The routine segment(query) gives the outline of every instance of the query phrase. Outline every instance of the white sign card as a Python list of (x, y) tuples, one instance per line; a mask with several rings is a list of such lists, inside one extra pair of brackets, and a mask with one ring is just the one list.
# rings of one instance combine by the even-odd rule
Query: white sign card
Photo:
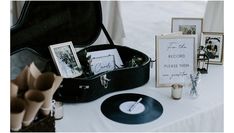
[(194, 73), (196, 69), (196, 49), (195, 45), (196, 37), (193, 35), (180, 35), (176, 36), (157, 36), (156, 39), (156, 50), (157, 64), (156, 71), (157, 87), (168, 87), (175, 83), (187, 84), (189, 80), (189, 75)]
[(108, 50), (104, 50), (89, 52), (88, 51), (87, 56), (91, 56), (91, 61), (92, 59), (90, 66), (91, 64), (91, 69), (94, 74), (98, 74), (102, 72), (114, 70), (116, 68), (121, 68), (123, 67), (123, 63), (119, 54), (117, 50), (118, 49), (106, 49)]
[(109, 56), (96, 57), (92, 58), (91, 57), (92, 61), (90, 65), (91, 65), (91, 70), (94, 74), (98, 74), (106, 71), (111, 71), (115, 69), (115, 62), (114, 57), (113, 55), (109, 55)]

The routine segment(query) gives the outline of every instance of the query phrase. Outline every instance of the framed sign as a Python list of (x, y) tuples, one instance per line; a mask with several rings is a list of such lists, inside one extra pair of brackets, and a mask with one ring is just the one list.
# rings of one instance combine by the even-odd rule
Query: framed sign
[(203, 46), (207, 52), (209, 57), (209, 63), (212, 64), (223, 64), (223, 46), (224, 42), (223, 44), (224, 37), (223, 33), (211, 32), (203, 32), (201, 38), (201, 46)]
[(168, 87), (172, 85), (172, 84), (179, 83), (185, 84), (189, 83), (189, 75), (194, 73), (196, 69), (196, 45), (195, 47), (196, 37), (193, 35), (179, 35), (177, 36), (157, 36), (156, 39), (156, 56), (157, 60), (156, 73), (156, 86), (159, 87)]

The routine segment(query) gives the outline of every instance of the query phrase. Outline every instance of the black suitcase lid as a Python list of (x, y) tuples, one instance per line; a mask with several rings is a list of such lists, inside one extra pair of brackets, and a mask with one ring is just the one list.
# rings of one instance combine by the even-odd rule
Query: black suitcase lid
[(78, 1), (26, 1), (23, 8), (19, 19), (15, 25), (11, 27), (11, 53), (21, 48), (26, 47), (32, 48), (38, 52), (43, 54), (43, 56), (49, 56), (48, 47), (50, 45), (70, 41), (72, 41), (75, 47), (82, 47), (90, 45), (95, 42), (99, 35), (102, 27), (102, 14), (101, 5), (100, 1), (84, 1), (86, 2)]

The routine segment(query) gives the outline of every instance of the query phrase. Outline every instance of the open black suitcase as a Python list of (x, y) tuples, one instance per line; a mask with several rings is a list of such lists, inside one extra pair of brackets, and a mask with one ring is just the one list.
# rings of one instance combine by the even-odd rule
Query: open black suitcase
[[(11, 78), (13, 79), (16, 74), (26, 65), (34, 61), (41, 71), (51, 71), (56, 72), (51, 56), (49, 53), (48, 46), (54, 44), (70, 41), (72, 41), (74, 47), (86, 47), (77, 53), (79, 59), (85, 52), (86, 52), (117, 48), (124, 65), (124, 67), (113, 71), (105, 72), (96, 75), (88, 76), (82, 76), (74, 78), (65, 78), (56, 93), (54, 97), (56, 100), (60, 100), (64, 102), (86, 102), (94, 100), (106, 94), (111, 92), (135, 88), (143, 85), (148, 82), (150, 74), (150, 58), (142, 52), (123, 46), (114, 45), (114, 44), (107, 31), (102, 23), (102, 16), (101, 3), (98, 1), (88, 1), (84, 2), (80, 1), (67, 1), (69, 2), (61, 1), (26, 1), (19, 19), (17, 23), (11, 28)], [(110, 44), (105, 44), (92, 46), (88, 46), (96, 41), (102, 29)], [(141, 62), (136, 66), (129, 66), (129, 62), (134, 58), (140, 58)]]

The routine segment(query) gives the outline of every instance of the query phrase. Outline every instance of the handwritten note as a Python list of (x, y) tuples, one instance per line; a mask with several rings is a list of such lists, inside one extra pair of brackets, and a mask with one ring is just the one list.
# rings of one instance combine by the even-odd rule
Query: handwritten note
[(157, 43), (156, 47), (157, 51), (156, 53), (157, 61), (156, 76), (157, 74), (157, 85), (158, 87), (163, 86), (170, 86), (175, 83), (186, 83), (186, 78), (195, 71), (195, 36), (189, 35), (179, 35), (177, 36), (157, 36)]
[(114, 70), (115, 68), (115, 64), (114, 57), (113, 55), (109, 55), (109, 56), (96, 57), (92, 58), (91, 67), (91, 69), (94, 74), (98, 74), (102, 72)]
[(102, 57), (112, 55), (114, 56), (115, 63), (118, 68), (122, 68), (123, 64), (122, 60), (117, 49), (108, 49), (106, 50), (102, 50), (90, 52), (87, 53), (87, 56), (91, 56), (91, 58)]
[(87, 56), (91, 56), (92, 61), (90, 65), (91, 65), (91, 70), (94, 74), (98, 74), (102, 72), (114, 70), (116, 68), (121, 68), (123, 67), (123, 63), (117, 49), (105, 49), (107, 50), (102, 50), (89, 52), (88, 51)]

